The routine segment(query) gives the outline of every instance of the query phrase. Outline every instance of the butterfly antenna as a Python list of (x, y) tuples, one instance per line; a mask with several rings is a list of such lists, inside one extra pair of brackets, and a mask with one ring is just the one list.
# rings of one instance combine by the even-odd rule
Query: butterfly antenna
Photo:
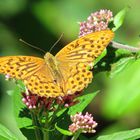
[(18, 40), (25, 44), (31, 47), (40, 51), (44, 53), (45, 53), (47, 52), (42, 49), (36, 46), (32, 45), (21, 39)]
[(52, 50), (61, 39), (64, 34), (63, 32), (58, 39), (53, 45), (50, 49), (49, 52), (53, 51)]

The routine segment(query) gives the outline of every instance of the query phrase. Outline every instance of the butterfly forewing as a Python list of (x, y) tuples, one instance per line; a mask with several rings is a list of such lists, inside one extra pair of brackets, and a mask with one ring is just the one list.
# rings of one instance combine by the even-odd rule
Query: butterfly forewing
[(0, 57), (0, 73), (6, 74), (10, 76), (9, 77), (23, 80), (24, 79), (25, 79), (33, 74), (41, 68), (44, 64), (44, 60), (40, 58), (36, 57), (24, 56), (9, 56), (5, 57)]
[(114, 35), (114, 33), (110, 30), (105, 30), (103, 31), (95, 32), (84, 36), (74, 41), (67, 45), (61, 50), (56, 54), (56, 58), (60, 61), (65, 61), (76, 62), (78, 61), (86, 63), (87, 62), (91, 62), (97, 57), (101, 54), (101, 53), (106, 47), (112, 39)]
[(56, 54), (56, 59), (60, 62), (59, 67), (60, 70), (63, 75), (64, 75), (65, 81), (64, 89), (65, 93), (72, 94), (83, 89), (85, 87), (91, 82), (93, 75), (92, 77), (92, 72), (90, 72), (87, 68), (87, 66), (90, 66), (95, 58), (99, 56), (112, 39), (114, 35), (114, 33), (110, 30), (105, 30), (103, 31), (97, 32), (89, 34), (76, 40), (64, 47), (61, 51)]

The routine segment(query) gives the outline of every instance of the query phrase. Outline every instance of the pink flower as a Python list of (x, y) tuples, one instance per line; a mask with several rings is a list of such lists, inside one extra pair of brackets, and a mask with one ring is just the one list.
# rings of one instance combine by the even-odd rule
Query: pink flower
[(53, 110), (54, 112), (55, 108), (55, 105), (57, 105), (55, 104), (60, 105), (64, 107), (69, 107), (74, 105), (79, 102), (77, 101), (79, 100), (75, 100), (76, 97), (80, 95), (79, 94), (82, 92), (76, 92), (76, 93), (72, 95), (68, 95), (63, 97), (51, 98), (42, 97), (32, 93), (27, 89), (26, 90), (24, 93), (22, 93), (23, 98), (22, 99), (23, 103), (30, 109), (37, 109), (42, 108), (46, 109), (43, 111), (49, 110)]
[(82, 115), (82, 113), (78, 113), (73, 116), (71, 116), (71, 121), (73, 122), (69, 127), (69, 132), (70, 130), (73, 134), (74, 133), (80, 129), (81, 129), (83, 133), (94, 133), (97, 131), (94, 129), (97, 125), (97, 124), (93, 119), (92, 115), (87, 112), (86, 113), (85, 115)]
[(5, 75), (5, 80), (7, 80), (7, 81), (11, 79), (11, 76), (8, 74)]
[(49, 110), (50, 108), (51, 110), (51, 106), (50, 106), (52, 103), (53, 102), (51, 98), (42, 97), (35, 94), (33, 94), (28, 90), (24, 93), (22, 93), (23, 97), (22, 100), (25, 105), (30, 109), (35, 109), (44, 107), (44, 108)]
[(112, 12), (109, 10), (104, 9), (106, 10), (101, 10), (94, 13), (90, 13), (92, 14), (87, 18), (87, 21), (84, 21), (79, 23), (80, 27), (79, 37), (81, 37), (85, 35), (96, 31), (100, 31), (103, 30), (108, 29), (109, 22), (112, 20), (113, 16)]

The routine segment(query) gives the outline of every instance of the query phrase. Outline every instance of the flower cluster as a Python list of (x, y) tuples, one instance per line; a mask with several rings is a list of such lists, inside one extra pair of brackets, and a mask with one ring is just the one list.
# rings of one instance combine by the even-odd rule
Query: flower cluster
[(82, 115), (82, 113), (78, 113), (73, 116), (71, 116), (71, 119), (73, 123), (69, 126), (69, 132), (70, 130), (73, 134), (74, 133), (80, 129), (81, 129), (83, 133), (94, 133), (96, 132), (94, 128), (98, 125), (97, 124), (93, 119), (92, 115), (87, 112), (86, 113), (85, 115)]
[(49, 110), (53, 101), (53, 100), (50, 99), (45, 97), (38, 96), (34, 94), (32, 94), (29, 90), (28, 92), (22, 93), (23, 98), (22, 99), (23, 103), (30, 109), (40, 108), (43, 107)]
[(78, 100), (73, 100), (82, 92), (77, 92), (73, 95), (68, 95), (63, 97), (51, 98), (42, 97), (32, 93), (28, 90), (25, 91), (27, 92), (22, 93), (23, 98), (22, 99), (23, 102), (29, 109), (42, 108), (49, 110), (55, 110), (55, 107), (54, 107), (57, 103), (57, 105), (61, 105), (65, 107), (67, 107), (75, 105), (77, 102), (78, 104)]
[(87, 21), (82, 22), (78, 23), (80, 24), (80, 28), (79, 37), (80, 37), (93, 32), (98, 31), (104, 30), (108, 28), (108, 25), (111, 20), (112, 20), (113, 16), (112, 12), (109, 10), (108, 10), (104, 9), (106, 10), (101, 10), (94, 13), (90, 13), (92, 14), (87, 18)]

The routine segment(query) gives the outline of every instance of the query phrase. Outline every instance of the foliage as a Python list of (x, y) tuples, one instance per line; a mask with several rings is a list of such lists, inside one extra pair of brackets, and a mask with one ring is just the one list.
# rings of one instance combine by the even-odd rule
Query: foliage
[[(1, 106), (5, 107), (6, 98), (10, 99), (11, 104), (8, 108), (13, 111), (9, 116), (9, 122), (13, 117), (14, 124), (10, 129), (10, 123), (5, 122), (5, 115), (1, 116), (0, 121), (1, 121), (0, 128), (0, 139), (9, 140), (7, 139), (16, 140), (36, 139), (35, 138), (47, 140), (48, 139), (64, 139), (71, 138), (75, 140), (79, 137), (80, 140), (84, 140), (88, 139), (95, 140), (121, 140), (138, 139), (140, 138), (139, 117), (139, 105), (140, 95), (139, 91), (140, 74), (139, 70), (140, 66), (139, 52), (132, 52), (128, 50), (112, 48), (111, 45), (94, 61), (94, 72), (95, 78), (89, 87), (85, 90), (83, 95), (78, 97), (74, 100), (79, 102), (72, 106), (65, 108), (62, 106), (55, 105), (56, 112), (51, 111), (47, 111), (46, 115), (41, 109), (39, 112), (35, 109), (28, 109), (21, 101), (21, 91), (17, 86), (12, 90), (8, 91), (9, 95), (3, 95)], [(33, 36), (33, 40), (30, 36), (36, 34), (36, 32), (30, 32), (29, 28), (24, 30), (25, 27), (22, 28), (22, 24), (17, 25), (15, 32), (7, 28), (6, 24), (0, 23), (1, 34), (0, 37), (0, 55), (10, 54), (9, 48), (5, 47), (11, 45), (15, 54), (27, 52), (24, 46), (21, 52), (19, 48), (19, 42), (14, 38), (24, 37), (26, 30), (30, 33), (24, 38), (28, 41), (32, 40), (37, 45), (36, 39), (39, 38), (42, 44), (38, 44), (47, 50), (46, 44), (50, 47), (56, 39), (54, 36), (59, 34), (65, 30), (64, 41), (71, 40), (78, 34), (76, 24), (69, 25), (71, 21), (76, 23), (78, 20), (82, 20), (93, 10), (93, 6), (88, 8), (87, 13), (83, 13), (82, 17), (79, 18), (80, 13), (84, 8), (81, 4), (77, 10), (76, 9), (79, 1), (77, 0), (74, 7), (73, 16), (67, 16), (66, 10), (71, 11), (68, 5), (72, 2), (65, 2), (61, 0), (60, 2), (49, 1), (31, 2), (29, 6), (34, 17), (32, 20), (28, 15), (24, 21), (31, 20), (29, 23), (35, 28), (41, 28), (39, 31), (40, 37)], [(99, 127), (97, 127), (97, 134), (83, 135), (81, 129), (74, 134), (68, 130), (70, 123), (71, 123), (70, 116), (80, 112), (85, 112), (89, 110), (95, 115), (95, 119), (98, 123)], [(0, 15), (5, 21), (13, 16), (13, 20), (15, 19), (19, 22), (21, 19), (20, 14), (28, 2), (24, 0), (17, 2), (13, 0), (12, 4), (6, 3), (3, 5), (0, 1), (0, 7), (4, 7), (0, 11)], [(119, 35), (122, 36), (121, 33), (118, 35), (121, 29), (125, 26), (124, 21), (125, 22), (130, 9), (124, 8), (115, 15), (110, 25), (115, 32), (116, 36), (115, 40), (120, 41)], [(2, 88), (1, 92), (4, 92), (8, 89), (7, 85)], [(55, 48), (54, 53), (61, 48)], [(17, 32), (21, 28), (22, 33)], [(30, 55), (38, 52), (33, 51)], [(1, 111), (3, 113), (5, 112), (5, 108)], [(86, 2), (83, 3), (88, 7)], [(58, 24), (55, 29), (54, 25)], [(136, 39), (132, 39), (132, 43)], [(60, 7), (66, 7), (61, 9)], [(46, 35), (46, 29), (48, 33)], [(136, 129), (130, 129), (132, 128), (138, 128)], [(4, 39), (7, 40), (5, 43)]]
[(17, 136), (13, 136), (15, 135), (11, 133), (7, 128), (0, 124), (0, 139), (7, 140), (5, 139), (18, 140), (16, 137)]
[(104, 136), (101, 136), (96, 139), (98, 140), (125, 140), (123, 139), (132, 140), (139, 139), (140, 137), (140, 129), (138, 128), (139, 129), (130, 130), (119, 132), (112, 134)]

